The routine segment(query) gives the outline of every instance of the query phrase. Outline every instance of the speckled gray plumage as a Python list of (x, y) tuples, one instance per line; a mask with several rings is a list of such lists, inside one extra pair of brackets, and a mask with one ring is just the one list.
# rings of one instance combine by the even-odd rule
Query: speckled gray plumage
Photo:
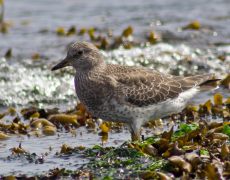
[(159, 103), (166, 100), (170, 98), (172, 99), (177, 97), (180, 93), (200, 84), (212, 77), (212, 75), (207, 75), (188, 77), (177, 77), (160, 73), (159, 72), (147, 69), (127, 66), (114, 65), (108, 64), (102, 72), (96, 71), (88, 74), (76, 73), (75, 81), (76, 89), (77, 94), (80, 100), (87, 106), (93, 109), (98, 107), (111, 98), (115, 98), (122, 103), (128, 104), (131, 106), (139, 106), (139, 107), (151, 105)]
[[(213, 74), (202, 75), (187, 77), (180, 77), (164, 74), (150, 69), (138, 67), (125, 66), (109, 64), (105, 63), (101, 54), (96, 47), (89, 43), (81, 42), (77, 42), (70, 46), (67, 56), (64, 60), (52, 69), (55, 70), (63, 67), (69, 65), (73, 66), (76, 70), (75, 81), (75, 87), (77, 95), (80, 100), (94, 116), (107, 120), (122, 122), (129, 124), (131, 128), (131, 133), (136, 134), (138, 137), (140, 127), (145, 120), (151, 118), (159, 118), (158, 116), (168, 115), (176, 110), (180, 110), (185, 107), (188, 100), (195, 94), (200, 85), (213, 78)], [(194, 94), (192, 94), (187, 98), (185, 93), (191, 90), (195, 89)], [(166, 107), (166, 110), (165, 110), (161, 107)]]

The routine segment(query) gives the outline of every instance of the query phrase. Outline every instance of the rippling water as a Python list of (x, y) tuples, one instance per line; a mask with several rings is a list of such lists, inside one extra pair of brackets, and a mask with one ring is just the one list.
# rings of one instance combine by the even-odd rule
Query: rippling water
[[(33, 2), (26, 0), (16, 1), (10, 0), (5, 2), (6, 12), (5, 16), (7, 21), (11, 21), (13, 25), (8, 34), (0, 34), (0, 77), (0, 105), (3, 107), (11, 105), (18, 106), (22, 106), (30, 104), (35, 104), (40, 106), (49, 105), (61, 106), (72, 105), (76, 98), (74, 94), (72, 71), (66, 74), (60, 73), (55, 74), (50, 72), (50, 67), (65, 56), (67, 44), (76, 40), (82, 40), (79, 36), (63, 37), (58, 37), (55, 33), (55, 29), (60, 26), (69, 27), (72, 25), (79, 27), (96, 27), (102, 29), (112, 29), (116, 35), (121, 33), (122, 29), (129, 25), (134, 26), (134, 35), (140, 38), (149, 30), (153, 30), (162, 34), (163, 39), (167, 39), (167, 43), (158, 44), (154, 46), (134, 48), (130, 50), (119, 49), (111, 51), (103, 52), (107, 62), (134, 65), (141, 65), (178, 75), (186, 75), (209, 72), (213, 72), (222, 75), (229, 72), (230, 66), (229, 59), (230, 48), (229, 44), (230, 30), (229, 1), (225, 0), (218, 0), (209, 2), (208, 0), (182, 2), (178, 0), (168, 1), (164, 0), (150, 1), (112, 1), (98, 0), (90, 2), (86, 1), (61, 1), (47, 0)], [(201, 31), (181, 31), (178, 29), (195, 19), (199, 20), (204, 27)], [(13, 57), (6, 60), (3, 56), (8, 48), (12, 48), (13, 52)], [(31, 60), (31, 55), (36, 52), (41, 53), (41, 60)], [(228, 55), (224, 62), (217, 59), (220, 54)], [(214, 44), (221, 42), (224, 46), (214, 46)], [(46, 33), (41, 32), (46, 29)]]
[[(74, 74), (70, 68), (61, 72), (56, 73), (50, 72), (50, 65), (45, 65), (33, 67), (32, 65), (16, 62), (9, 62), (4, 58), (0, 58), (0, 106), (7, 106), (11, 105), (20, 106), (32, 105), (47, 106), (71, 106), (76, 103), (76, 98), (74, 90), (73, 78)], [(168, 44), (158, 44), (158, 45), (141, 48), (134, 48), (130, 50), (120, 49), (107, 52), (103, 52), (106, 61), (110, 63), (115, 63), (131, 65), (147, 66), (151, 68), (157, 69), (160, 71), (180, 75), (188, 75), (202, 73), (213, 72), (220, 76), (229, 72), (230, 62), (229, 60), (223, 62), (219, 60), (213, 52), (209, 51), (202, 51), (199, 49), (192, 49), (188, 46), (182, 45), (173, 46)], [(27, 61), (31, 61), (29, 58)]]
[[(67, 144), (72, 146), (70, 147), (82, 146), (91, 147), (95, 145), (95, 143), (102, 145), (101, 137), (96, 134), (92, 132), (90, 133), (84, 128), (79, 128), (76, 138), (70, 133), (59, 133), (59, 135), (51, 136), (36, 137), (32, 136), (30, 138), (26, 137), (13, 137), (6, 141), (0, 143), (0, 161), (1, 165), (0, 172), (0, 179), (1, 175), (18, 174), (25, 174), (28, 176), (47, 173), (47, 170), (57, 168), (64, 168), (73, 170), (79, 168), (82, 164), (86, 164), (89, 160), (85, 157), (82, 157), (81, 154), (74, 153), (73, 155), (61, 155), (59, 156), (55, 154), (60, 152), (62, 144)], [(129, 131), (125, 130), (119, 133), (110, 133), (109, 142), (105, 146), (118, 146), (125, 142), (124, 141), (129, 139)], [(11, 153), (10, 149), (19, 145), (19, 143), (22, 143), (22, 147), (28, 152), (36, 154), (32, 162), (23, 155), (19, 156), (15, 155), (15, 156), (10, 155)], [(41, 163), (36, 164), (34, 160), (40, 158), (43, 157), (45, 163)]]

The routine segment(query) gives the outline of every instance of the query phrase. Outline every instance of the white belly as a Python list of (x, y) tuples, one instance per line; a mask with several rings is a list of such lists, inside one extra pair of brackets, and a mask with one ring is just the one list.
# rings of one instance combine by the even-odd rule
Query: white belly
[(157, 104), (152, 105), (143, 107), (137, 107), (125, 105), (119, 106), (117, 103), (113, 112), (118, 113), (122, 118), (122, 113), (126, 119), (126, 120), (133, 121), (138, 121), (138, 123), (142, 124), (147, 121), (152, 119), (156, 119), (164, 117), (169, 115), (175, 113), (181, 112), (195, 95), (199, 92), (199, 88), (193, 88), (191, 89), (186, 91), (182, 93), (176, 98), (172, 99), (168, 99), (167, 101), (161, 102)]
[(167, 99), (169, 100), (160, 103), (148, 106), (142, 107), (138, 107), (127, 105), (120, 105), (114, 100), (110, 101), (108, 104), (104, 104), (104, 105), (99, 114), (97, 114), (99, 118), (106, 120), (120, 122), (131, 122), (135, 124), (137, 124), (136, 123), (141, 125), (148, 120), (161, 118), (169, 115), (175, 113), (181, 112), (186, 106), (192, 97), (198, 93), (200, 91), (196, 88), (194, 88), (180, 94), (177, 98), (171, 99)]
[(193, 97), (199, 92), (198, 88), (193, 88), (191, 89), (186, 91), (180, 94), (177, 98), (171, 99), (168, 100), (157, 104), (139, 108), (135, 108), (134, 115), (137, 118), (144, 119), (144, 121), (147, 121), (151, 119), (156, 119), (164, 117), (174, 113), (177, 113), (182, 111)]

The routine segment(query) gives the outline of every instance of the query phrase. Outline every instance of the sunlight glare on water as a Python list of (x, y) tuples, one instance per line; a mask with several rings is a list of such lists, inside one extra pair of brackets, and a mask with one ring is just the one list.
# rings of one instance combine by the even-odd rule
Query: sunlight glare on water
[[(74, 74), (68, 69), (63, 72), (52, 72), (47, 65), (43, 65), (36, 67), (28, 67), (21, 63), (9, 63), (6, 59), (2, 58), (0, 60), (0, 106), (18, 105), (21, 106), (30, 104), (35, 105), (37, 104), (41, 106), (52, 105), (58, 106), (62, 105), (71, 106), (76, 103), (77, 99), (74, 90)], [(138, 47), (127, 50), (122, 48), (105, 52), (106, 51), (101, 51), (105, 57), (105, 59), (108, 63), (143, 66), (155, 69), (159, 71), (176, 75), (189, 75), (207, 73), (214, 73), (219, 76), (229, 72), (230, 63), (230, 59), (223, 61), (217, 59), (216, 54), (206, 51), (207, 52), (197, 49), (193, 49), (185, 45), (180, 45), (174, 46), (162, 43), (154, 46)], [(222, 51), (229, 49), (219, 49)], [(65, 71), (71, 72), (69, 74)]]

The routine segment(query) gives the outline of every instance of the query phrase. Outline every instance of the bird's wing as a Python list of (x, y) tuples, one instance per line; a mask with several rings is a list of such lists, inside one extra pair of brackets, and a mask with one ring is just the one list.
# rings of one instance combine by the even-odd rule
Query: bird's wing
[(178, 97), (180, 93), (200, 84), (210, 79), (210, 75), (195, 76), (189, 77), (179, 77), (163, 74), (156, 71), (146, 71), (146, 69), (139, 69), (138, 71), (134, 70), (134, 71), (131, 70), (127, 73), (126, 71), (125, 73), (119, 72), (119, 75), (116, 76), (116, 80), (118, 84), (117, 88), (118, 90), (118, 95), (124, 97), (123, 99), (125, 102), (135, 106), (146, 106), (164, 101), (168, 99), (172, 99)]

